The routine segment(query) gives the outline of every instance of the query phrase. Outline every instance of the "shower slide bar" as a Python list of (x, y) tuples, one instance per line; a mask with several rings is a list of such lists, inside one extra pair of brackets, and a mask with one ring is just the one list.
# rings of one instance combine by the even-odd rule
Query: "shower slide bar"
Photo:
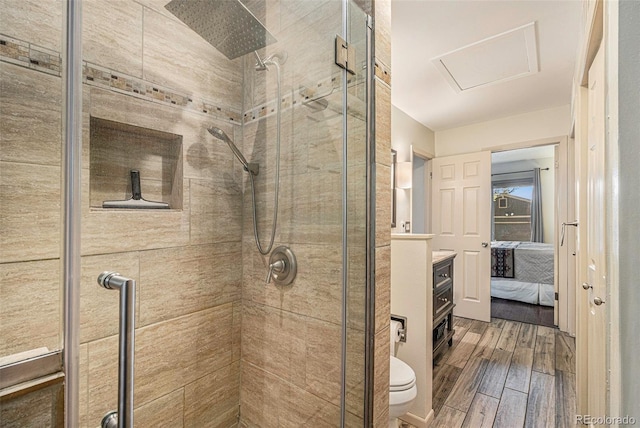
[(101, 422), (101, 428), (133, 428), (134, 410), (133, 396), (134, 392), (134, 356), (135, 334), (135, 292), (136, 284), (135, 280), (124, 277), (115, 272), (105, 271), (98, 276), (98, 284), (106, 289), (119, 290), (120, 294), (119, 305), (119, 351), (118, 374), (118, 406), (117, 411), (111, 411), (104, 416)]

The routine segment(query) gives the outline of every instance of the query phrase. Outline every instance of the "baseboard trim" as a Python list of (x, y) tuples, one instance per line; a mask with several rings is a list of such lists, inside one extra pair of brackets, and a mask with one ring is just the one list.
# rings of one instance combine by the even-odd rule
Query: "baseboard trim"
[(434, 413), (433, 409), (431, 409), (425, 419), (418, 416), (408, 413), (399, 418), (400, 419), (418, 428), (425, 428), (429, 427), (434, 418)]

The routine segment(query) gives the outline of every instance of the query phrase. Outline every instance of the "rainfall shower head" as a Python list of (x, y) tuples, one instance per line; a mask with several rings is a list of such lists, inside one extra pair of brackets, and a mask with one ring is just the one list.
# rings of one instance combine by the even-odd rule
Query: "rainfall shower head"
[(247, 7), (238, 0), (172, 0), (164, 7), (221, 52), (229, 59), (234, 59), (243, 55), (257, 50), (277, 41), (274, 37), (252, 13)]
[(216, 127), (212, 127), (208, 128), (208, 132), (216, 138), (225, 142), (229, 147), (233, 153), (243, 166), (246, 171), (251, 173), (254, 175), (258, 175), (258, 164), (254, 163), (249, 163), (237, 147), (224, 131)]

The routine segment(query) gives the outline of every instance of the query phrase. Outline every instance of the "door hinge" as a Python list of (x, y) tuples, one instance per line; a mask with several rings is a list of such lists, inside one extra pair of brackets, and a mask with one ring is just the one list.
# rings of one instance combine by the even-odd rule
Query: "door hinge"
[(347, 43), (344, 39), (337, 35), (336, 34), (335, 45), (335, 64), (348, 71), (348, 72), (352, 74), (356, 74), (355, 70), (356, 60), (356, 55), (355, 48)]
[(555, 292), (555, 300), (558, 301), (559, 299), (559, 293), (557, 292)]

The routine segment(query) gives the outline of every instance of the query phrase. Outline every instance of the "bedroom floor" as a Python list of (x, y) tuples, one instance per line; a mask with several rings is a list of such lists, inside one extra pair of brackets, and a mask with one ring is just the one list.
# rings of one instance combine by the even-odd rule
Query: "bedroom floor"
[(491, 299), (491, 313), (492, 317), (508, 320), (523, 322), (550, 327), (554, 327), (554, 308), (549, 306), (536, 305), (493, 297)]
[[(435, 416), (433, 427), (453, 428), (460, 427), (565, 427), (574, 426), (575, 402), (575, 342), (573, 338), (553, 328), (493, 318), (491, 323), (456, 317), (454, 323), (455, 333), (453, 346), (441, 354), (434, 363), (433, 396), (433, 405)], [(402, 428), (412, 428), (409, 424), (403, 423)]]

